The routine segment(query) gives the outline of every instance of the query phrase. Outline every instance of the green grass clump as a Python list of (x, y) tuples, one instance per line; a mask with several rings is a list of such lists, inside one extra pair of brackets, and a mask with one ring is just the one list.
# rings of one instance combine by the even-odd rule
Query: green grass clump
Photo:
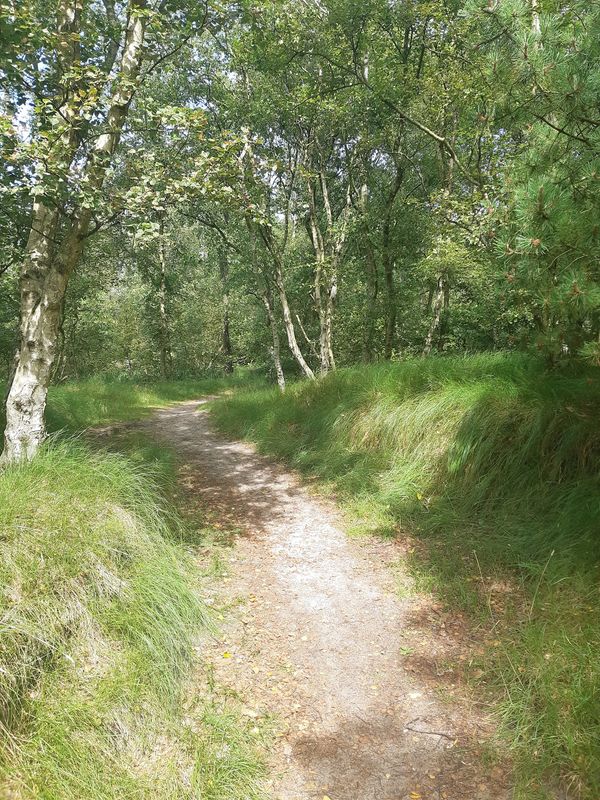
[(234, 386), (247, 386), (260, 384), (260, 378), (252, 372), (239, 371), (234, 376), (146, 383), (112, 379), (104, 376), (64, 383), (50, 388), (48, 399), (47, 420), (48, 429), (52, 431), (61, 430), (75, 431), (94, 426), (138, 419), (156, 409), (178, 401), (193, 400), (225, 390)]
[(224, 798), (236, 798), (236, 800), (266, 800), (259, 787), (262, 774), (262, 767), (252, 749), (248, 747), (248, 742), (255, 734), (248, 730), (252, 723), (241, 721), (238, 711), (228, 708), (226, 703), (207, 704), (203, 707), (199, 723), (199, 733), (195, 744), (198, 754), (192, 780), (195, 792), (194, 796), (203, 800), (224, 800)]
[[(107, 376), (100, 376), (66, 382), (49, 387), (46, 415), (47, 429), (52, 432), (58, 431), (77, 432), (87, 428), (137, 420), (151, 413), (155, 410), (176, 402), (194, 400), (234, 388), (262, 386), (265, 381), (259, 374), (248, 368), (239, 368), (232, 376), (167, 381), (141, 382)], [(4, 404), (0, 408), (0, 430), (4, 428)], [(5, 395), (6, 387), (0, 383), (0, 394)]]
[[(244, 391), (213, 404), (214, 418), (227, 433), (252, 439), (264, 451), (280, 456), (337, 493), (351, 512), (356, 528), (391, 536), (403, 529), (426, 540), (428, 545), (415, 568), (421, 581), (490, 624), (502, 645), (492, 648), (484, 666), (485, 678), (502, 686), (501, 712), (512, 739), (526, 798), (551, 796), (545, 788), (558, 774), (584, 798), (597, 798), (600, 792), (600, 619), (594, 609), (599, 608), (600, 519), (600, 372), (592, 368), (584, 373), (549, 373), (537, 359), (514, 355), (486, 355), (418, 360), (341, 370), (317, 382), (292, 385), (284, 397), (273, 391)], [(497, 594), (494, 585), (514, 587)]]
[[(204, 739), (214, 735), (201, 700), (188, 697), (195, 648), (209, 621), (198, 596), (197, 570), (179, 540), (175, 520), (162, 506), (148, 470), (117, 454), (96, 453), (72, 441), (49, 444), (33, 462), (7, 468), (0, 477), (0, 795), (23, 800), (121, 800), (125, 798), (175, 800), (198, 797), (199, 772), (210, 768), (210, 757), (235, 768), (242, 758), (239, 752), (206, 753)], [(256, 779), (261, 767), (247, 736), (240, 748), (249, 764), (248, 788), (230, 797), (242, 800), (259, 796)]]

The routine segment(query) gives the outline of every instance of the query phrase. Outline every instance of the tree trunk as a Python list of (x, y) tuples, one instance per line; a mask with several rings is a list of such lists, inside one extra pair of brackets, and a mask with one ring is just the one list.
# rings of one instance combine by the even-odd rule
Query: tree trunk
[(333, 270), (330, 278), (327, 297), (325, 313), (325, 333), (324, 337), (328, 363), (331, 370), (335, 370), (336, 367), (333, 350), (333, 315), (335, 302), (337, 295), (337, 271)]
[[(68, 223), (61, 221), (57, 208), (36, 200), (33, 207), (32, 222), (21, 273), (20, 330), (20, 343), (16, 366), (6, 402), (6, 423), (2, 461), (9, 463), (31, 458), (45, 438), (45, 407), (60, 330), (62, 308), (69, 278), (80, 258), (92, 217), (92, 209), (87, 205), (76, 206)], [(81, 183), (94, 193), (102, 188), (112, 156), (117, 147), (133, 95), (143, 55), (142, 50), (148, 17), (145, 13), (146, 0), (131, 0), (118, 77), (106, 117), (106, 130), (97, 137), (84, 165), (76, 167), (81, 177)], [(76, 47), (79, 3), (70, 3), (65, 1), (60, 4), (58, 60), (63, 69), (77, 57)], [(61, 113), (68, 126), (49, 168), (59, 171), (71, 171), (78, 140), (77, 126), (80, 121), (72, 106), (65, 106)]]
[[(313, 181), (309, 178), (307, 183), (309, 202), (308, 229), (315, 256), (314, 294), (319, 321), (320, 372), (324, 374), (335, 368), (335, 360), (333, 352), (333, 319), (338, 286), (337, 281), (338, 268), (345, 244), (351, 208), (350, 183), (347, 187), (345, 204), (337, 218), (337, 231), (334, 222), (333, 212), (330, 200), (325, 170), (322, 166), (319, 173), (319, 181), (326, 223), (325, 232), (320, 228), (317, 210), (317, 196)], [(325, 287), (327, 294), (323, 297)]]
[(328, 307), (329, 303), (324, 303), (322, 290), (326, 261), (325, 246), (322, 234), (318, 223), (315, 192), (313, 183), (310, 178), (307, 183), (309, 200), (309, 206), (308, 227), (315, 257), (314, 285), (314, 298), (319, 324), (319, 361), (321, 374), (326, 374), (331, 368), (330, 355), (330, 343), (328, 339)]
[(385, 333), (384, 356), (386, 360), (390, 360), (392, 356), (395, 342), (396, 324), (397, 311), (395, 291), (395, 283), (393, 265), (388, 249), (384, 248), (382, 255), (386, 293), (386, 318)]
[[(265, 246), (272, 260), (274, 268), (274, 281), (278, 292), (289, 349), (304, 375), (311, 380), (315, 380), (314, 373), (305, 360), (297, 341), (293, 320), (288, 301), (283, 278), (283, 271), (281, 259), (270, 231), (266, 226), (259, 225), (258, 230)], [(247, 224), (252, 232), (252, 222), (247, 218)]]
[(367, 182), (363, 182), (357, 195), (357, 202), (361, 217), (360, 226), (361, 235), (360, 244), (366, 268), (366, 297), (364, 305), (364, 318), (363, 327), (364, 335), (362, 345), (362, 360), (368, 364), (374, 360), (374, 342), (376, 319), (376, 307), (379, 290), (379, 276), (377, 260), (371, 237), (368, 213), (369, 192)]
[(162, 379), (168, 379), (172, 374), (172, 355), (171, 346), (170, 327), (167, 309), (167, 267), (166, 246), (164, 230), (164, 215), (161, 214), (159, 221), (159, 263), (160, 267), (158, 291), (159, 329), (161, 375)]
[(269, 291), (265, 291), (262, 296), (263, 303), (265, 307), (268, 322), (272, 336), (272, 341), (271, 354), (278, 384), (281, 393), (285, 393), (285, 378), (281, 362), (279, 336), (275, 317), (273, 309), (272, 297)]
[(422, 357), (430, 354), (432, 349), (435, 333), (440, 327), (444, 311), (449, 301), (449, 287), (444, 275), (438, 278), (435, 297), (433, 305), (433, 317), (425, 341), (422, 353)]
[(325, 374), (330, 370), (331, 366), (329, 355), (327, 323), (327, 304), (323, 303), (322, 293), (323, 267), (323, 262), (317, 262), (315, 273), (314, 287), (315, 293), (315, 300), (319, 323), (319, 367), (321, 374)]
[[(53, 257), (51, 242), (56, 228), (48, 223), (56, 216), (41, 204), (34, 209), (32, 228), (28, 241), (26, 258), (21, 277), (20, 344), (11, 384), (6, 401), (6, 423), (2, 462), (13, 462), (31, 458), (44, 440), (46, 433), (44, 418), (47, 394), (58, 344), (61, 324), (63, 303), (69, 277), (81, 254), (83, 245), (81, 223), (74, 222), (58, 253)], [(84, 228), (90, 223), (87, 213), (83, 218)]]
[(230, 315), (229, 276), (229, 263), (225, 245), (223, 242), (218, 245), (218, 257), (223, 296), (222, 339), (222, 347), (225, 358), (224, 367), (226, 373), (230, 375), (233, 371), (233, 352), (230, 333)]
[(375, 332), (376, 316), (376, 307), (379, 288), (378, 281), (378, 272), (377, 263), (371, 242), (365, 230), (364, 249), (365, 262), (367, 266), (367, 301), (365, 305), (364, 331), (363, 350), (363, 361), (368, 362), (373, 361), (373, 345)]
[(292, 317), (283, 281), (283, 277), (280, 265), (277, 263), (276, 267), (275, 280), (278, 291), (288, 343), (291, 352), (301, 369), (304, 375), (311, 380), (315, 380), (314, 373), (305, 360), (297, 341)]
[(439, 329), (438, 350), (441, 351), (444, 349), (445, 342), (449, 327), (450, 319), (450, 285), (446, 277), (444, 280), (443, 293), (443, 306)]
[(396, 161), (396, 175), (387, 200), (382, 233), (382, 261), (386, 292), (386, 320), (384, 354), (387, 361), (391, 359), (396, 339), (396, 330), (397, 308), (395, 288), (394, 261), (391, 251), (391, 227), (393, 211), (395, 202), (402, 185), (404, 174), (402, 167)]

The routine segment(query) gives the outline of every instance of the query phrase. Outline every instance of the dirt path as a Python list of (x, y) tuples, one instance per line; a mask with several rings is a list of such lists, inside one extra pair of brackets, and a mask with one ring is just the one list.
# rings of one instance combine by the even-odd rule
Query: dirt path
[(180, 480), (191, 502), (208, 507), (224, 525), (235, 525), (241, 532), (232, 548), (216, 602), (230, 607), (220, 636), (207, 653), (218, 680), (243, 697), (247, 716), (275, 715), (282, 731), (271, 754), (272, 778), (269, 789), (274, 800), (441, 800), (489, 800), (510, 797), (502, 768), (482, 765), (481, 751), (491, 727), (457, 684), (453, 670), (444, 664), (458, 653), (449, 618), (427, 597), (414, 591), (407, 576), (396, 565), (400, 552), (397, 545), (369, 539), (361, 543), (345, 536), (334, 506), (310, 495), (294, 476), (256, 454), (248, 444), (226, 441), (212, 431), (208, 414), (193, 402), (161, 411), (143, 426), (175, 449), (181, 460)]

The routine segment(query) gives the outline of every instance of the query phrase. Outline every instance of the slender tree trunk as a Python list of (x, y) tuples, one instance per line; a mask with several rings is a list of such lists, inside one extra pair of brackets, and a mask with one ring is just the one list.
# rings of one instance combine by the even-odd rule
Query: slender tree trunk
[(224, 243), (218, 244), (218, 255), (220, 275), (222, 287), (223, 305), (222, 328), (222, 346), (225, 359), (224, 366), (225, 372), (230, 375), (233, 371), (233, 352), (230, 331), (230, 307), (229, 284), (229, 263), (226, 248)]
[(392, 356), (395, 340), (397, 311), (393, 262), (389, 252), (389, 248), (384, 246), (382, 257), (386, 290), (386, 318), (385, 333), (384, 356), (386, 360), (390, 360)]
[(367, 363), (372, 362), (374, 358), (374, 342), (376, 319), (376, 307), (379, 290), (378, 267), (377, 261), (371, 238), (368, 214), (368, 204), (369, 198), (368, 185), (365, 181), (361, 186), (357, 196), (357, 201), (361, 216), (361, 222), (360, 227), (362, 234), (360, 245), (366, 267), (366, 300), (364, 304), (364, 319), (363, 326), (364, 336), (362, 346), (362, 359)]
[(391, 250), (391, 227), (394, 204), (403, 182), (403, 171), (397, 163), (394, 182), (389, 194), (383, 223), (382, 240), (382, 259), (384, 278), (386, 290), (386, 318), (384, 355), (386, 360), (391, 360), (396, 339), (397, 306), (394, 269), (394, 261)]
[[(91, 207), (84, 205), (75, 208), (68, 223), (60, 220), (58, 210), (36, 199), (32, 214), (32, 224), (26, 248), (21, 275), (20, 326), (20, 343), (17, 361), (6, 403), (6, 423), (2, 461), (9, 463), (31, 458), (45, 438), (45, 407), (60, 330), (62, 308), (69, 278), (80, 259), (92, 217)], [(118, 145), (123, 125), (127, 116), (142, 58), (142, 49), (147, 22), (144, 0), (131, 0), (131, 10), (126, 31), (119, 76), (106, 118), (106, 131), (98, 136), (82, 170), (83, 183), (92, 191), (101, 190), (111, 158)], [(76, 34), (81, 3), (64, 0), (60, 3), (58, 57), (63, 69), (77, 57), (78, 38)], [(60, 170), (70, 170), (77, 146), (77, 116), (71, 104), (62, 111), (62, 117), (69, 123), (52, 166)]]
[(302, 371), (305, 376), (311, 380), (315, 379), (314, 373), (307, 363), (298, 344), (292, 317), (283, 280), (283, 276), (280, 264), (277, 261), (275, 275), (275, 281), (278, 291), (288, 343), (291, 352)]
[(325, 374), (330, 370), (331, 366), (329, 355), (327, 323), (327, 305), (323, 301), (322, 293), (323, 267), (324, 262), (317, 261), (315, 272), (314, 287), (315, 301), (319, 323), (319, 367), (321, 374)]
[[(304, 375), (311, 380), (315, 380), (314, 373), (306, 361), (298, 344), (292, 316), (285, 288), (281, 258), (269, 229), (265, 226), (257, 226), (266, 249), (271, 257), (274, 269), (274, 282), (278, 292), (289, 349)], [(247, 220), (250, 231), (253, 232), (252, 223)]]
[[(283, 260), (289, 236), (290, 209), (297, 163), (292, 166), (292, 179), (288, 188), (283, 241), (281, 248), (276, 244), (270, 227), (264, 224), (255, 224), (250, 216), (246, 215), (246, 224), (254, 242), (255, 232), (259, 234), (273, 265), (273, 280), (278, 292), (289, 349), (305, 377), (311, 380), (315, 379), (314, 373), (306, 361), (298, 344), (291, 312), (285, 288), (283, 276)], [(244, 149), (245, 158), (240, 159), (243, 165), (249, 164), (252, 157), (251, 147), (247, 145)], [(247, 173), (247, 167), (244, 166), (244, 179), (248, 181)]]
[(438, 348), (441, 352), (444, 348), (446, 337), (448, 332), (450, 320), (450, 285), (447, 279), (444, 279), (443, 294), (443, 301), (442, 314), (439, 327), (439, 333)]
[(296, 312), (295, 317), (304, 339), (308, 345), (312, 356), (318, 361), (319, 355), (312, 340), (311, 340), (306, 331), (298, 314)]
[(271, 354), (278, 384), (281, 393), (284, 393), (286, 388), (285, 377), (281, 361), (279, 336), (273, 308), (272, 298), (270, 293), (267, 289), (262, 296), (263, 303), (265, 307), (268, 322), (272, 336), (272, 341)]
[(319, 181), (326, 224), (325, 232), (321, 231), (317, 209), (317, 198), (314, 183), (310, 178), (307, 183), (309, 202), (308, 229), (315, 256), (314, 297), (319, 320), (319, 329), (320, 370), (323, 375), (336, 367), (333, 349), (333, 319), (338, 287), (338, 269), (346, 240), (347, 228), (351, 207), (350, 186), (347, 187), (346, 202), (337, 219), (338, 225), (335, 231), (333, 212), (330, 200), (325, 170), (321, 168), (319, 175)]
[(161, 375), (163, 379), (169, 378), (172, 373), (172, 358), (170, 328), (167, 306), (167, 262), (166, 245), (164, 229), (164, 215), (161, 214), (159, 221), (159, 264), (160, 270), (159, 275), (158, 294), (159, 328), (160, 353)]
[(321, 164), (319, 180), (326, 222), (326, 231), (322, 241), (326, 246), (324, 250), (324, 262), (328, 272), (327, 279), (327, 293), (324, 312), (324, 329), (322, 333), (323, 344), (322, 348), (329, 370), (334, 370), (336, 366), (333, 351), (333, 317), (335, 301), (337, 296), (337, 271), (346, 236), (346, 226), (350, 205), (350, 192), (348, 187), (345, 205), (338, 219), (340, 224), (338, 232), (334, 232), (334, 217), (329, 195), (326, 171)]
[(328, 302), (324, 302), (322, 288), (324, 277), (326, 262), (325, 246), (322, 233), (319, 227), (317, 215), (315, 190), (312, 180), (308, 179), (309, 208), (308, 223), (309, 232), (315, 257), (314, 285), (314, 298), (319, 324), (319, 361), (321, 374), (325, 374), (331, 369), (330, 352), (330, 343), (328, 339)]
[(425, 341), (422, 353), (422, 357), (430, 354), (433, 346), (434, 337), (437, 330), (439, 330), (446, 305), (449, 301), (449, 288), (444, 275), (438, 278), (433, 305), (433, 316)]
[(335, 301), (337, 296), (337, 270), (333, 269), (330, 277), (325, 312), (325, 332), (324, 336), (328, 362), (330, 370), (335, 370), (336, 367), (333, 350), (333, 317)]
[(365, 304), (363, 354), (363, 360), (367, 362), (373, 361), (373, 345), (375, 333), (376, 313), (376, 307), (379, 288), (377, 263), (371, 242), (365, 230), (364, 249), (365, 262), (367, 266), (367, 301)]

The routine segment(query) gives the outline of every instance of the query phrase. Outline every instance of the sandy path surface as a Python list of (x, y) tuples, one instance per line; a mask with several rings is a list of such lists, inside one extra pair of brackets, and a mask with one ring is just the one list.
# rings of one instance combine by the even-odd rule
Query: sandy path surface
[(176, 450), (181, 462), (180, 481), (190, 502), (209, 509), (224, 526), (234, 526), (240, 531), (227, 557), (226, 577), (215, 583), (216, 603), (229, 607), (219, 639), (210, 645), (208, 655), (217, 679), (242, 698), (248, 717), (275, 716), (280, 732), (271, 754), (269, 791), (275, 800), (485, 800), (509, 797), (508, 778), (500, 766), (485, 766), (480, 753), (491, 731), (490, 724), (444, 664), (457, 653), (451, 624), (431, 599), (415, 591), (398, 561), (401, 554), (397, 544), (371, 539), (359, 541), (347, 538), (334, 505), (311, 495), (294, 475), (256, 454), (249, 445), (225, 440), (213, 431), (208, 413), (196, 403), (186, 403), (161, 411), (142, 426)]

